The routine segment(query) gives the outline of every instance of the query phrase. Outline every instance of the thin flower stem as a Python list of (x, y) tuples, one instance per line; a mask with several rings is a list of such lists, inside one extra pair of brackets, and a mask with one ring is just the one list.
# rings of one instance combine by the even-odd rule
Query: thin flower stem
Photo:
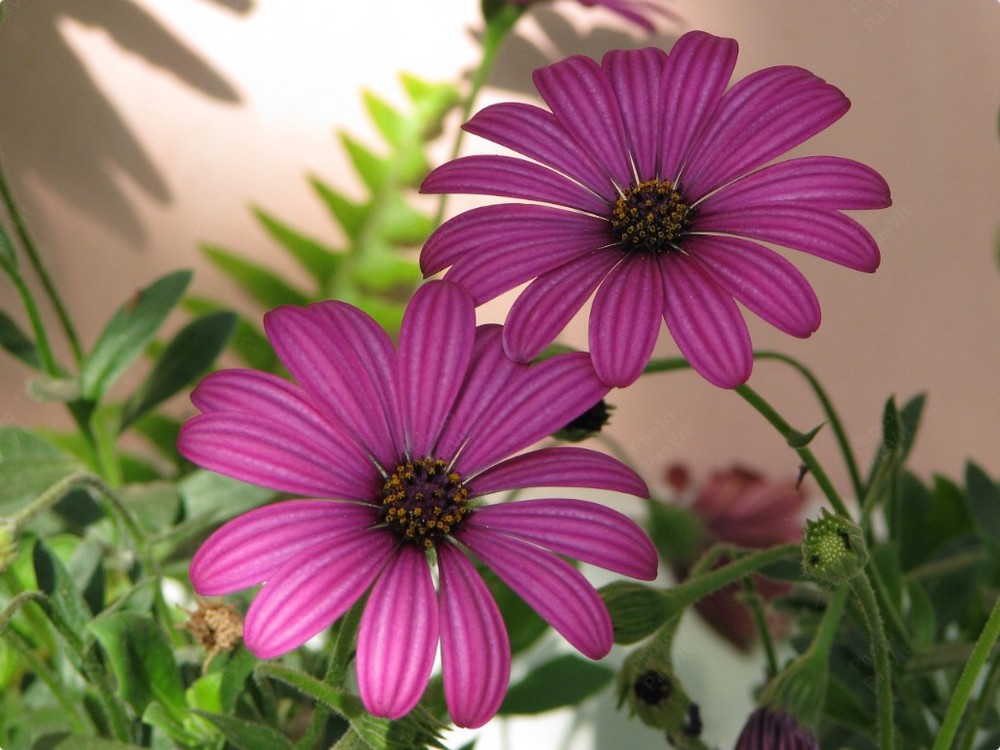
[(18, 270), (0, 256), (0, 267), (14, 283), (26, 312), (35, 338), (35, 343), (45, 371), (49, 376), (58, 377), (61, 373), (60, 368), (53, 354), (42, 318), (30, 290)]
[(78, 366), (83, 361), (83, 352), (71, 320), (54, 284), (51, 279), (24, 221), (5, 176), (2, 161), (0, 161), (0, 194), (22, 245), (59, 319)]
[(876, 689), (879, 742), (879, 750), (895, 750), (895, 730), (893, 712), (892, 680), (889, 647), (874, 591), (867, 575), (862, 574), (852, 579), (852, 589), (862, 609), (870, 634)]
[(754, 353), (755, 359), (771, 359), (788, 364), (800, 373), (810, 385), (820, 404), (834, 433), (849, 473), (853, 488), (856, 497), (860, 498), (864, 492), (862, 481), (851, 444), (847, 433), (831, 400), (819, 381), (810, 370), (793, 358), (778, 352), (766, 351), (758, 351)]
[[(807, 446), (792, 446), (810, 472), (837, 514), (850, 518), (850, 513), (821, 465)], [(798, 434), (771, 405), (747, 385), (743, 384), (734, 388), (737, 393), (763, 416), (789, 441)]]
[(987, 710), (993, 705), (995, 695), (1000, 686), (1000, 658), (993, 658), (990, 663), (990, 667), (982, 684), (982, 688), (970, 715), (970, 720), (964, 723), (963, 731), (964, 735), (958, 743), (959, 750), (972, 750), (973, 744), (978, 728), (983, 725), (983, 721)]
[(744, 600), (750, 611), (756, 626), (766, 659), (766, 674), (769, 681), (779, 672), (775, 647), (768, 627), (763, 607), (763, 601), (750, 577), (744, 577), (741, 581), (744, 594)]
[(959, 677), (932, 750), (948, 750), (951, 746), (979, 675), (1000, 635), (1000, 599), (998, 599), (985, 626), (982, 631), (968, 660)]

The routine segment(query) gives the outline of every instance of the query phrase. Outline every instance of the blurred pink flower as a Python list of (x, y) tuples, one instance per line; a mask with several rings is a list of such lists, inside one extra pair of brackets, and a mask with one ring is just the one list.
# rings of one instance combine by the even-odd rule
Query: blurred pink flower
[(755, 710), (748, 719), (736, 743), (735, 750), (820, 750), (817, 739), (808, 731), (799, 725), (792, 716), (787, 713), (767, 707), (762, 707)]
[[(586, 354), (569, 353), (528, 368), (504, 357), (498, 325), (476, 326), (473, 302), (461, 286), (433, 281), (417, 291), (407, 308), (397, 349), (375, 320), (341, 301), (280, 308), (264, 317), (267, 336), (296, 383), (256, 370), (226, 370), (207, 376), (191, 396), (202, 413), (185, 423), (178, 443), (182, 453), (197, 464), (232, 477), (293, 494), (332, 499), (290, 500), (256, 509), (225, 524), (204, 543), (191, 562), (190, 577), (199, 595), (220, 595), (263, 583), (245, 617), (244, 642), (264, 659), (287, 653), (324, 629), (370, 590), (358, 631), (356, 669), (361, 698), (371, 713), (393, 719), (410, 711), (424, 692), (440, 641), (445, 695), (452, 718), (460, 726), (481, 726), (495, 713), (506, 691), (510, 669), (509, 643), (500, 612), (469, 555), (489, 567), (585, 656), (600, 659), (613, 645), (608, 612), (593, 586), (561, 556), (573, 557), (622, 574), (648, 580), (656, 576), (656, 552), (647, 536), (632, 520), (602, 505), (571, 499), (538, 499), (486, 506), (476, 500), (484, 495), (527, 487), (588, 487), (647, 496), (646, 484), (628, 467), (605, 454), (573, 446), (518, 452), (567, 423), (606, 394)], [(436, 591), (429, 560), (436, 559), (438, 582)]]
[(461, 157), (436, 168), (423, 183), (423, 192), (487, 194), (533, 202), (490, 205), (466, 211), (445, 223), (427, 240), (420, 258), (426, 276), (451, 268), (444, 278), (467, 286), (478, 305), (529, 281), (509, 311), (503, 333), (505, 351), (519, 361), (530, 361), (552, 342), (593, 294), (589, 323), (589, 346), (597, 374), (607, 384), (622, 387), (637, 380), (652, 354), (662, 321), (693, 368), (718, 387), (734, 387), (746, 381), (752, 370), (752, 344), (739, 303), (790, 336), (809, 337), (820, 325), (820, 306), (812, 287), (792, 263), (763, 243), (777, 244), (868, 273), (879, 267), (880, 253), (874, 238), (843, 209), (881, 209), (891, 203), (888, 185), (874, 170), (853, 160), (830, 156), (808, 156), (767, 164), (837, 121), (851, 106), (840, 90), (802, 68), (780, 65), (755, 72), (726, 90), (737, 59), (737, 42), (694, 30), (683, 35), (668, 54), (657, 48), (608, 52), (600, 63), (578, 55), (534, 71), (534, 82), (548, 109), (524, 103), (500, 103), (481, 110), (463, 128), (529, 159), (496, 154)]
[[(761, 549), (801, 540), (802, 518), (806, 496), (793, 479), (776, 481), (767, 479), (755, 471), (739, 466), (733, 466), (726, 470), (713, 472), (697, 491), (689, 510), (700, 520), (705, 532), (701, 553), (719, 541), (750, 549)], [(705, 621), (718, 633), (741, 650), (747, 651), (757, 639), (757, 628), (747, 608), (740, 600), (743, 594), (740, 586), (734, 584), (698, 601), (696, 608)], [(788, 592), (788, 584), (757, 575), (751, 578), (757, 592), (766, 603)], [(687, 482), (686, 470), (677, 465), (667, 469), (668, 481), (673, 487), (682, 475)], [(771, 612), (768, 625), (774, 632), (780, 632), (786, 625), (784, 618)], [(674, 564), (675, 573), (681, 581), (689, 575), (690, 564), (679, 562)]]

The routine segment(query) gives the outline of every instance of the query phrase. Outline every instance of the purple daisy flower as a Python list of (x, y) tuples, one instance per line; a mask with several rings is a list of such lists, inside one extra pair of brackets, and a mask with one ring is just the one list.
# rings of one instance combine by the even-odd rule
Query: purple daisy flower
[(789, 247), (868, 273), (879, 265), (879, 250), (872, 236), (841, 209), (872, 209), (890, 206), (889, 186), (873, 169), (852, 160), (829, 156), (802, 157), (762, 166), (839, 120), (851, 104), (838, 89), (800, 67), (780, 66), (757, 71), (726, 90), (737, 56), (737, 42), (696, 31), (682, 35), (669, 55), (656, 48), (609, 52), (600, 63), (578, 55), (535, 71), (534, 83), (550, 111), (529, 104), (505, 103), (489, 106), (466, 123), (465, 129), (534, 160), (497, 155), (465, 156), (440, 166), (423, 182), (423, 192), (488, 194), (553, 204), (508, 203), (473, 209), (445, 222), (426, 243), (420, 259), (425, 276), (452, 267), (445, 278), (466, 286), (478, 305), (530, 280), (510, 310), (503, 333), (504, 350), (517, 361), (529, 361), (549, 345), (595, 291), (589, 326), (589, 345), (597, 373), (608, 385), (625, 386), (637, 379), (651, 356), (662, 318), (690, 364), (713, 384), (732, 388), (748, 379), (753, 364), (750, 337), (737, 302), (792, 336), (807, 337), (820, 326), (820, 307), (811, 286), (790, 262), (760, 241)]
[[(577, 0), (580, 4), (588, 7), (601, 6), (621, 16), (651, 33), (655, 31), (656, 27), (653, 20), (658, 16), (670, 18), (676, 18), (676, 14), (667, 9), (665, 0)], [(506, 0), (512, 4), (519, 5), (530, 5), (540, 0)]]
[(767, 707), (760, 707), (754, 711), (748, 719), (736, 743), (735, 750), (819, 750), (818, 741), (811, 733), (799, 725), (791, 715), (779, 710)]
[[(476, 326), (473, 301), (459, 285), (434, 281), (417, 290), (404, 315), (398, 350), (371, 317), (340, 301), (279, 308), (264, 317), (267, 336), (297, 384), (263, 372), (236, 369), (209, 374), (193, 392), (192, 401), (203, 413), (185, 423), (179, 441), (180, 452), (199, 465), (238, 479), (298, 495), (333, 499), (290, 500), (256, 509), (225, 524), (204, 543), (191, 562), (190, 578), (199, 595), (221, 595), (264, 582), (246, 614), (243, 640), (254, 653), (265, 659), (291, 651), (331, 624), (370, 589), (358, 632), (356, 670), (362, 700), (373, 714), (396, 719), (414, 707), (427, 684), (440, 640), (445, 694), (453, 721), (460, 726), (481, 726), (496, 712), (506, 690), (510, 667), (509, 642), (500, 613), (470, 556), (489, 567), (585, 656), (597, 659), (613, 645), (610, 618), (598, 593), (562, 555), (641, 579), (655, 578), (658, 558), (650, 540), (632, 520), (600, 504), (562, 498), (484, 505), (476, 500), (484, 495), (527, 487), (585, 487), (648, 496), (646, 485), (630, 468), (603, 453), (575, 447), (555, 447), (517, 453), (570, 421), (607, 393), (585, 353), (564, 354), (530, 367), (510, 361), (501, 350), (499, 325)], [(429, 559), (432, 552), (439, 572), (436, 591)]]

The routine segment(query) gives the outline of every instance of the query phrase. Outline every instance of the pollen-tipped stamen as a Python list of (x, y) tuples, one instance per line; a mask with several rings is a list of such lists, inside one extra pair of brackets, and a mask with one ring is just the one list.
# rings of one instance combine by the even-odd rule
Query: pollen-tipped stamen
[(447, 462), (429, 456), (418, 460), (401, 462), (383, 484), (381, 499), (382, 507), (380, 518), (403, 539), (430, 548), (456, 528), (470, 512), (467, 502), (468, 492), (457, 472), (449, 471)]
[(655, 179), (640, 183), (625, 190), (614, 205), (610, 219), (612, 230), (625, 252), (641, 252), (660, 254), (676, 249), (679, 237), (689, 227), (691, 209), (684, 201), (682, 196), (669, 181)]

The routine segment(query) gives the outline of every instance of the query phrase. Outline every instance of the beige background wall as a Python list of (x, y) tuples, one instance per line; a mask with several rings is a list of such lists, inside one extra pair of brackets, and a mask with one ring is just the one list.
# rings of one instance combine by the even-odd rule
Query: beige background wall
[[(250, 218), (247, 205), (256, 204), (335, 244), (338, 235), (303, 179), (309, 172), (345, 189), (357, 189), (331, 134), (342, 127), (371, 139), (358, 97), (362, 86), (402, 102), (396, 72), (406, 70), (428, 79), (448, 79), (475, 61), (476, 0), (354, 2), (242, 0), (5, 0), (6, 20), (0, 31), (0, 146), (15, 189), (85, 342), (91, 342), (116, 305), (152, 279), (178, 267), (199, 266), (193, 290), (242, 302), (221, 274), (201, 266), (196, 245), (209, 240), (274, 264), (278, 253)], [(1000, 341), (1000, 276), (993, 250), (1000, 224), (1000, 154), (996, 127), (1000, 93), (1000, 4), (994, 0), (677, 0), (684, 24), (651, 41), (667, 46), (683, 28), (700, 28), (741, 41), (740, 75), (772, 64), (801, 64), (842, 88), (854, 102), (850, 114), (799, 152), (843, 154), (870, 163), (888, 177), (895, 207), (862, 218), (880, 240), (884, 264), (874, 276), (864, 276), (804, 256), (798, 260), (823, 302), (824, 324), (809, 341), (792, 340), (752, 320), (755, 343), (800, 357), (827, 384), (864, 456), (876, 447), (882, 403), (893, 392), (902, 400), (923, 389), (931, 398), (913, 464), (922, 472), (958, 473), (968, 456), (1000, 474)], [(652, 377), (616, 396), (615, 433), (651, 477), (675, 459), (705, 470), (739, 459), (776, 473), (794, 473), (798, 462), (774, 433), (738, 398), (685, 373)], [(488, 99), (530, 92), (530, 70), (551, 55), (649, 43), (612, 16), (565, 1), (537, 9), (522, 28), (533, 41), (511, 40)], [(762, 362), (750, 382), (804, 430), (822, 419), (804, 384), (779, 364)], [(0, 422), (65, 425), (58, 406), (35, 403), (23, 392), (27, 369), (6, 357), (0, 360)], [(685, 655), (702, 690), (737, 688), (729, 665)], [(720, 714), (705, 718), (722, 741), (736, 731), (744, 713)], [(846, 485), (827, 434), (815, 446), (841, 487)], [(0, 306), (24, 320), (9, 282), (0, 279)], [(664, 332), (659, 353), (676, 353)], [(585, 344), (579, 328), (568, 341)]]

